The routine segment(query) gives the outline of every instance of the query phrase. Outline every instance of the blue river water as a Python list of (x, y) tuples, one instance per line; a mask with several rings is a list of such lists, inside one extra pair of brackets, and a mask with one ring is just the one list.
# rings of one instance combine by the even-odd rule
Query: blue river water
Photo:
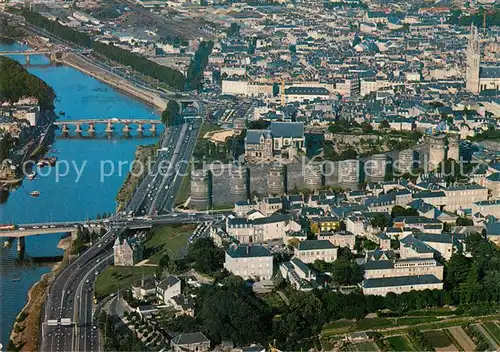
[[(138, 145), (157, 143), (157, 137), (146, 135), (142, 138), (125, 138), (118, 133), (111, 139), (106, 138), (102, 130), (98, 130), (97, 138), (62, 138), (59, 133), (48, 154), (58, 158), (59, 168), (44, 167), (34, 180), (25, 179), (18, 189), (10, 193), (7, 201), (0, 205), (0, 223), (28, 223), (71, 220), (82, 220), (104, 212), (114, 212), (116, 206), (115, 197), (128, 172), (129, 163), (133, 160), (135, 150)], [(150, 119), (159, 119), (158, 111), (72, 68), (64, 66), (39, 66), (33, 65), (28, 70), (42, 79), (55, 89), (57, 96), (55, 107), (56, 113), (64, 112), (60, 120), (68, 119), (127, 117)], [(0, 343), (6, 346), (12, 325), (18, 313), (26, 303), (29, 288), (40, 279), (41, 275), (50, 271), (50, 266), (17, 260), (16, 244), (9, 248), (3, 248), (2, 240), (0, 251)], [(63, 253), (56, 247), (62, 235), (27, 236), (26, 241), (26, 257), (55, 256)], [(5, 45), (0, 44), (0, 51), (9, 51), (26, 49), (19, 44)], [(47, 63), (49, 59), (42, 57), (32, 57), (32, 64)], [(36, 198), (30, 197), (30, 191), (39, 190), (40, 196)], [(24, 56), (16, 56), (15, 59), (24, 62)], [(79, 170), (83, 170), (79, 178)]]

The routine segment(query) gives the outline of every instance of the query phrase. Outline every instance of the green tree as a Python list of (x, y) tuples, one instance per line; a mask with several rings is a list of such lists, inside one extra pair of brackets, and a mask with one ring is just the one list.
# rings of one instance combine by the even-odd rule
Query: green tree
[(201, 238), (197, 240), (189, 247), (188, 256), (190, 260), (194, 261), (196, 270), (208, 274), (212, 274), (217, 271), (223, 268), (224, 258), (225, 253), (223, 249), (216, 246), (213, 241), (209, 238)]
[(380, 215), (376, 215), (371, 221), (371, 224), (372, 226), (380, 229), (384, 229), (388, 225), (388, 221), (387, 217), (383, 214), (378, 214)]
[(201, 88), (201, 84), (206, 66), (207, 66), (208, 62), (209, 55), (211, 54), (214, 43), (211, 41), (206, 42), (202, 41), (199, 46), (188, 68), (186, 80), (186, 89), (188, 91)]
[(227, 35), (230, 36), (235, 36), (239, 35), (240, 31), (240, 25), (236, 23), (231, 23), (231, 24), (227, 32)]
[(170, 126), (174, 124), (175, 119), (179, 112), (180, 107), (176, 100), (170, 100), (167, 104), (167, 105), (166, 109), (162, 112), (161, 119), (163, 123), (167, 126)]
[(309, 348), (313, 346), (313, 340), (320, 332), (325, 320), (325, 314), (322, 303), (312, 292), (293, 292), (289, 298), (290, 302), (288, 308), (282, 315), (280, 320), (275, 326), (273, 336), (275, 336), (282, 347), (286, 350), (298, 350), (304, 348)]
[(390, 127), (390, 125), (388, 121), (386, 120), (382, 120), (384, 121), (381, 121), (379, 125), (379, 129), (389, 129)]

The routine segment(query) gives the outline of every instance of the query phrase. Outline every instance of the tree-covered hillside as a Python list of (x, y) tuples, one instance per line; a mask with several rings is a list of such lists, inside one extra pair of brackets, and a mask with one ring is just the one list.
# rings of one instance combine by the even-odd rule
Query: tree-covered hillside
[(18, 62), (7, 57), (0, 57), (0, 101), (7, 101), (11, 103), (16, 103), (21, 97), (37, 97), (42, 108), (49, 109), (53, 108), (53, 103), (55, 96), (54, 90), (42, 80), (31, 74)]

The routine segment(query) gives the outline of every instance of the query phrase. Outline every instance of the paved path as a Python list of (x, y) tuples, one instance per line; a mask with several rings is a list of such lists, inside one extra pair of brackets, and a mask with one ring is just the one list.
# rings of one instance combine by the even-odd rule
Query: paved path
[(289, 301), (285, 294), (280, 290), (276, 292), (278, 293), (278, 294), (287, 305), (289, 305)]
[(461, 327), (457, 326), (458, 327), (454, 327), (448, 328), (448, 329), (452, 335), (457, 341), (463, 349), (465, 351), (474, 351), (476, 346), (466, 333)]

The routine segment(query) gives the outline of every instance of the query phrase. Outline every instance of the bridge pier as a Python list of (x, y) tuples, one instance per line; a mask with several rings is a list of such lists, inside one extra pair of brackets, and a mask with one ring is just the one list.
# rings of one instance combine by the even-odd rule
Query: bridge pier
[(113, 132), (113, 126), (111, 122), (112, 121), (108, 121), (106, 127), (105, 132), (109, 134), (112, 134)]
[(80, 123), (76, 123), (76, 127), (75, 132), (79, 135), (81, 135), (82, 131), (81, 125)]
[(26, 66), (30, 66), (31, 59), (31, 55), (27, 54), (25, 56), (25, 64)]
[(139, 135), (142, 135), (143, 131), (143, 124), (139, 123), (137, 126), (137, 131)]
[(15, 238), (11, 237), (7, 238), (6, 238), (4, 242), (4, 245), (2, 246), (7, 247), (11, 247), (13, 242)]
[(61, 131), (63, 135), (63, 136), (67, 136), (69, 133), (69, 129), (67, 124), (63, 124), (62, 127)]
[(151, 124), (150, 131), (153, 136), (157, 135), (156, 134), (156, 124), (152, 123), (154, 124)]
[(124, 126), (122, 130), (125, 136), (128, 136), (130, 131), (131, 131), (130, 127), (128, 123), (124, 123)]
[(90, 123), (89, 125), (88, 132), (91, 137), (94, 137), (95, 135), (95, 125), (94, 123)]
[(24, 252), (25, 250), (25, 237), (18, 237), (17, 242), (17, 249), (18, 253)]

